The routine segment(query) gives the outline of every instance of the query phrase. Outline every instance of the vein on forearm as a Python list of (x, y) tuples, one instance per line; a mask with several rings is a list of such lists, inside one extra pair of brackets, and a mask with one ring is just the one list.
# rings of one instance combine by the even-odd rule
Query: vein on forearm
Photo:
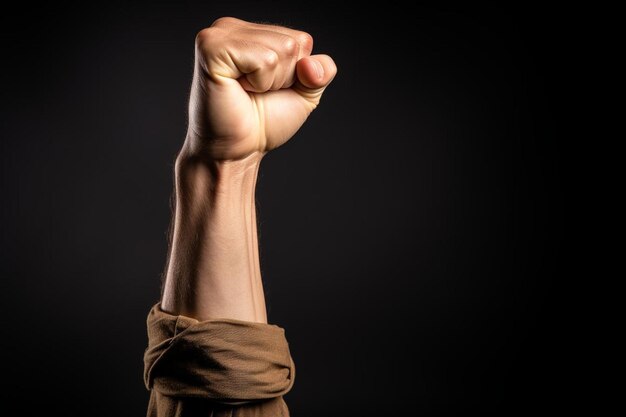
[(177, 168), (175, 222), (168, 268), (164, 288), (163, 305), (177, 313), (203, 317), (223, 317), (262, 322), (266, 322), (266, 316), (258, 253), (255, 195), (254, 194), (260, 159), (256, 161), (251, 156), (250, 160), (221, 164), (216, 168), (199, 163)]

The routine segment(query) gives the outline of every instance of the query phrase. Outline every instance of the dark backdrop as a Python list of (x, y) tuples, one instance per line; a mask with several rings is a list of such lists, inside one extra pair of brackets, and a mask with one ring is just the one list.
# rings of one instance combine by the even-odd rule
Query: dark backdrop
[(557, 408), (560, 392), (559, 308), (554, 298), (562, 252), (560, 167), (555, 121), (559, 21), (551, 11), (530, 6), (503, 8), (419, 7), (415, 13), (387, 4), (375, 8), (327, 6), (317, 2), (169, 2), (139, 6), (120, 3), (55, 4), (2, 15), (1, 233), (2, 371), (3, 396), (43, 415), (50, 409), (77, 416), (143, 416), (148, 396), (142, 384), (142, 354), (146, 343), (145, 316), (158, 297), (167, 246), (173, 159), (184, 137), (195, 33), (222, 15), (290, 25), (312, 33), (316, 51), (331, 54), (340, 72), (318, 110), (290, 143), (268, 155), (262, 165), (257, 191), (262, 268), (271, 322), (285, 327), (299, 375), (287, 399), (294, 416), (395, 416), (413, 410), (420, 415), (449, 415), (474, 411), (514, 414)]

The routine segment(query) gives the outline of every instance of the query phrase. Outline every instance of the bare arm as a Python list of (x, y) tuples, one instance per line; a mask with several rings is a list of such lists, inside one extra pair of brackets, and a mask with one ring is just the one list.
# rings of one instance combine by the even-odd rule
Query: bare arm
[(175, 225), (162, 305), (164, 310), (197, 318), (201, 320), (211, 318), (230, 318), (260, 322), (267, 322), (259, 264), (254, 192), (258, 168), (262, 157), (261, 153), (254, 153), (242, 160), (209, 162), (201, 161), (181, 155), (176, 162), (176, 198)]
[(173, 314), (182, 314), (202, 320), (212, 318), (227, 318), (266, 323), (267, 319), (259, 261), (255, 204), (255, 186), (260, 162), (265, 154), (289, 140), (319, 103), (323, 91), (336, 75), (336, 67), (331, 58), (325, 55), (311, 55), (312, 38), (306, 33), (278, 26), (254, 24), (231, 18), (224, 18), (199, 33), (196, 39), (196, 60), (189, 109), (189, 127), (184, 145), (176, 161), (176, 204), (173, 235), (161, 306), (163, 310)]

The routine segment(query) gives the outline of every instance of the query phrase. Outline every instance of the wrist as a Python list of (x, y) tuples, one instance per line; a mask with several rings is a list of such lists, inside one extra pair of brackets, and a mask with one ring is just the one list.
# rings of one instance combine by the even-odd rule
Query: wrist
[(259, 167), (262, 159), (266, 152), (256, 151), (241, 159), (233, 160), (220, 160), (198, 156), (183, 149), (176, 158), (175, 167), (176, 189), (177, 193), (199, 193), (212, 195), (224, 193), (254, 191)]

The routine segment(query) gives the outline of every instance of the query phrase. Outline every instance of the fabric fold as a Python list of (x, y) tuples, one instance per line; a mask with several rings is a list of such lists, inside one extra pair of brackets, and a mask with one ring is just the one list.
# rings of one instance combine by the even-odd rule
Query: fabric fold
[(158, 302), (149, 312), (147, 322), (149, 343), (144, 355), (144, 382), (147, 388), (167, 397), (202, 398), (218, 403), (233, 405), (280, 397), (287, 393), (292, 388), (295, 377), (295, 366), (290, 353), (284, 329), (275, 325), (230, 319), (215, 319), (203, 321), (180, 315), (172, 315), (162, 311)]

